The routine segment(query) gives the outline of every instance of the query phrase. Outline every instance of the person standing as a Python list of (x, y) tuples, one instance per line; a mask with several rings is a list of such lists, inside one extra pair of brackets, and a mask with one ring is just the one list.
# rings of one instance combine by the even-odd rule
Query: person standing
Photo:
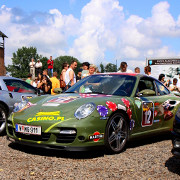
[(120, 70), (117, 72), (126, 73), (133, 73), (133, 71), (129, 69), (127, 69), (128, 66), (126, 62), (121, 62), (120, 66)]
[(74, 59), (71, 63), (70, 67), (69, 68), (66, 72), (65, 77), (66, 89), (67, 89), (72, 86), (76, 83), (76, 78), (74, 70), (75, 70), (77, 66), (77, 63)]
[(146, 66), (144, 69), (145, 74), (149, 76), (151, 76), (151, 67), (150, 66)]
[(34, 58), (32, 58), (30, 64), (29, 62), (30, 69), (30, 73), (32, 76), (32, 80), (36, 79), (35, 78), (35, 63)]
[(40, 59), (38, 59), (36, 65), (35, 64), (36, 72), (37, 76), (39, 73), (41, 73), (42, 66), (42, 62), (41, 64)]
[(53, 65), (54, 63), (51, 55), (50, 58), (47, 62), (48, 66), (48, 74), (50, 71), (52, 77), (53, 75)]
[(60, 88), (60, 83), (58, 79), (57, 78), (57, 72), (53, 72), (53, 76), (54, 77), (50, 78), (50, 80), (52, 83), (51, 95), (56, 95), (56, 93), (54, 93), (54, 89), (56, 88)]
[(84, 75), (89, 73), (89, 68), (90, 64), (87, 62), (83, 62), (82, 65), (82, 70), (83, 68), (81, 75), (81, 79), (85, 77), (86, 76)]
[(65, 62), (64, 64), (63, 62), (62, 69), (60, 76), (60, 86), (62, 89), (63, 90), (64, 90), (66, 85), (65, 82), (65, 76), (67, 69), (68, 71), (69, 65), (69, 64)]
[(134, 70), (134, 72), (139, 74), (140, 72), (140, 68), (138, 67), (137, 66)]

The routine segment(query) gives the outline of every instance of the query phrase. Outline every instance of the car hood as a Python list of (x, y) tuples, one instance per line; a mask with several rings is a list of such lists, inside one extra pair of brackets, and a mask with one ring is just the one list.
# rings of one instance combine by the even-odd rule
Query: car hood
[(90, 116), (91, 118), (96, 117), (102, 117), (106, 119), (107, 119), (112, 112), (116, 110), (120, 107), (125, 109), (125, 107), (124, 103), (122, 99), (126, 99), (127, 101), (127, 98), (123, 97), (108, 95), (98, 94), (77, 94), (71, 93), (65, 94), (67, 93), (63, 94), (60, 94), (60, 95), (35, 98), (31, 99), (28, 106), (27, 106), (20, 112), (14, 113), (13, 118), (15, 123), (17, 122), (19, 123), (32, 124), (36, 125), (43, 122), (44, 123), (52, 124), (58, 121), (65, 121), (71, 119), (71, 121), (77, 120), (74, 115), (75, 111), (81, 106), (87, 103), (92, 103), (96, 106), (94, 111)]

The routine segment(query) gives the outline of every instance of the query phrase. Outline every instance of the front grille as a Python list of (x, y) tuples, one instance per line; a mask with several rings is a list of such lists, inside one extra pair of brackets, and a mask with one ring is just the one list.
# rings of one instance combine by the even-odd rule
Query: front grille
[(16, 137), (29, 140), (38, 141), (48, 141), (50, 137), (51, 134), (49, 133), (43, 133), (40, 135), (32, 135), (26, 134), (15, 132)]
[(64, 131), (68, 130), (66, 131), (70, 130), (71, 132), (71, 130), (76, 132), (76, 133), (71, 134), (65, 133), (63, 134), (59, 133), (61, 134), (56, 134), (56, 138), (57, 136), (56, 141), (58, 143), (71, 143), (75, 140), (77, 133), (77, 130), (73, 128), (61, 128), (60, 131), (66, 130)]
[(57, 137), (56, 142), (59, 143), (71, 143), (75, 140), (76, 136), (76, 134), (67, 134), (69, 135), (65, 134), (58, 134)]

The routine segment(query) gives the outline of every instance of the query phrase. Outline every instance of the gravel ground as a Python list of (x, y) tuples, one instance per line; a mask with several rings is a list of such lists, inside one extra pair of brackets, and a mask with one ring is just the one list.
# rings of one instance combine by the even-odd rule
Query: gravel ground
[(146, 139), (137, 141), (137, 140), (129, 143), (127, 148), (123, 153), (110, 155), (101, 151), (97, 152), (65, 152), (61, 151), (45, 150), (13, 144), (6, 140), (5, 136), (0, 137), (0, 151), (1, 155), (0, 170), (0, 179), (17, 179), (21, 180), (26, 179), (41, 179), (46, 180), (54, 179), (52, 180), (61, 179), (76, 179), (80, 180), (89, 179), (127, 179), (145, 179), (149, 180), (156, 179), (169, 179), (171, 180), (180, 179), (180, 160), (172, 156), (171, 151), (172, 146), (171, 144), (171, 140), (165, 136), (157, 138)]

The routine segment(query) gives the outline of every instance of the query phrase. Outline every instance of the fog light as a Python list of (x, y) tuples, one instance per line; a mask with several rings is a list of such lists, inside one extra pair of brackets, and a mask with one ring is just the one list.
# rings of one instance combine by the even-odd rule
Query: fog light
[(76, 131), (74, 130), (60, 130), (60, 134), (76, 134)]
[(78, 138), (80, 141), (84, 141), (85, 139), (85, 137), (83, 136), (78, 136)]

